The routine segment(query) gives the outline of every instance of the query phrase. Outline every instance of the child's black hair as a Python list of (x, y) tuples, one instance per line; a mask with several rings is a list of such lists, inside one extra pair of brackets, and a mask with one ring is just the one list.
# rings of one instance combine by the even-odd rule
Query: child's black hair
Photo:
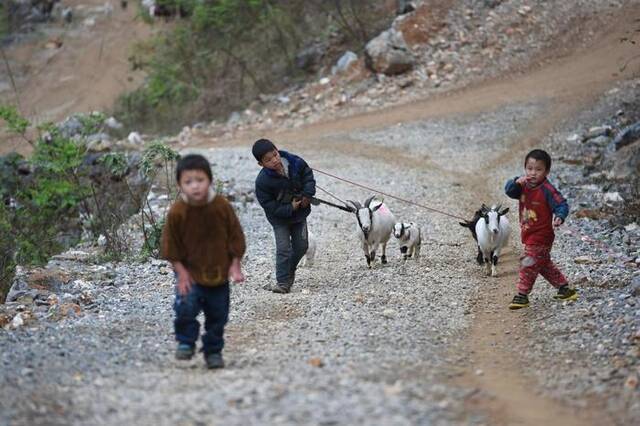
[(182, 172), (189, 170), (200, 170), (204, 172), (208, 177), (210, 181), (213, 181), (212, 177), (212, 173), (210, 165), (207, 159), (201, 155), (197, 154), (189, 154), (179, 159), (176, 168), (176, 180), (179, 184)]
[(525, 167), (529, 158), (532, 158), (536, 160), (543, 161), (545, 165), (547, 171), (549, 171), (551, 167), (551, 163), (552, 161), (550, 155), (546, 151), (539, 149), (534, 149), (527, 154), (524, 161)]

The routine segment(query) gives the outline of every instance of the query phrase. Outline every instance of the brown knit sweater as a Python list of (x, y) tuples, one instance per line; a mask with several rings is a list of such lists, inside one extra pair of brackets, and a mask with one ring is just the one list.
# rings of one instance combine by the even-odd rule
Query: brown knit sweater
[(228, 278), (228, 272), (232, 258), (240, 258), (244, 255), (246, 247), (244, 234), (238, 219), (230, 203), (223, 196), (217, 195), (209, 202), (201, 206), (190, 205), (182, 200), (178, 200), (171, 206), (163, 229), (161, 254), (164, 259), (171, 261), (179, 261), (186, 267), (194, 281), (205, 286), (217, 286), (226, 282)]

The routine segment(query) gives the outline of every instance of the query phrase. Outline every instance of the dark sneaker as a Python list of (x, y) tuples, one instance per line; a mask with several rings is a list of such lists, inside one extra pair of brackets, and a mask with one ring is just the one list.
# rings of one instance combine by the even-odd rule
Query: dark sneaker
[(513, 299), (509, 306), (509, 309), (514, 310), (524, 308), (529, 306), (529, 302), (528, 297), (527, 295), (523, 295), (518, 293)]
[(224, 367), (224, 363), (223, 358), (221, 353), (212, 353), (208, 354), (205, 354), (205, 361), (208, 369), (217, 369), (222, 368)]
[(554, 299), (561, 300), (566, 300), (573, 301), (577, 299), (578, 298), (578, 294), (576, 290), (575, 289), (571, 289), (568, 285), (564, 285), (559, 288), (557, 293), (554, 297)]
[(289, 284), (282, 284), (278, 284), (274, 285), (271, 289), (272, 292), (281, 294), (285, 294), (290, 292), (290, 289), (288, 285)]
[(195, 348), (192, 346), (188, 344), (184, 343), (179, 343), (176, 350), (175, 355), (176, 359), (181, 360), (190, 360), (193, 356), (195, 352)]
[(291, 287), (287, 284), (280, 283), (282, 284), (267, 284), (263, 286), (263, 290), (270, 291), (276, 293), (289, 293), (289, 288)]

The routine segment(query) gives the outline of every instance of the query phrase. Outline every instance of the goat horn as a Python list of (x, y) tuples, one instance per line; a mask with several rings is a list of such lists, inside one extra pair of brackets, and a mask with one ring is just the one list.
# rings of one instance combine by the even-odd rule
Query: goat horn
[(497, 211), (501, 211), (500, 210), (502, 206), (500, 203), (498, 206), (497, 205), (495, 210)]
[(345, 201), (349, 202), (354, 205), (355, 208), (358, 209), (362, 208), (362, 207), (359, 202), (356, 202), (351, 200), (347, 200)]
[(368, 209), (372, 201), (375, 197), (375, 195), (370, 197), (365, 201), (365, 205)]

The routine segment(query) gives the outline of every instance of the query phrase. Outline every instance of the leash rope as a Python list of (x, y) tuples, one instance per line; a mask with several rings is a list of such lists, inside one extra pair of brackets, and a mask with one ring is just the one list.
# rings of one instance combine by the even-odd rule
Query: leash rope
[(466, 221), (467, 219), (444, 211), (421, 204), (375, 189), (367, 186), (332, 174), (312, 167), (312, 170), (319, 173), (349, 184), (355, 186), (359, 187), (396, 200), (419, 207), (437, 213), (457, 219), (461, 220)]
[(346, 205), (347, 203), (343, 200), (316, 184), (316, 188), (319, 189), (331, 197), (340, 202)]

